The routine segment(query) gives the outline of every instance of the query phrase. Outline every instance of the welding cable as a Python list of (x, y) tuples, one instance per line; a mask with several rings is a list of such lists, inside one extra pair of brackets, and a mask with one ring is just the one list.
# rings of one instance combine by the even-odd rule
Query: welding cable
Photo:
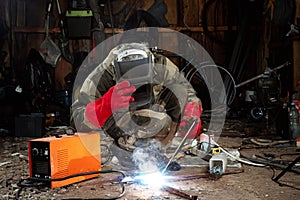
[(266, 165), (258, 163), (253, 162), (249, 160), (238, 157), (232, 154), (226, 150), (218, 144), (213, 140), (212, 140), (211, 144), (212, 144), (218, 147), (223, 152), (228, 156), (234, 159), (235, 160), (240, 162), (246, 164), (259, 167), (266, 167)]
[(19, 180), (19, 183), (18, 181), (17, 185), (22, 188), (29, 187), (36, 187), (47, 186), (48, 181), (49, 183), (48, 179), (46, 182), (45, 180), (43, 181), (39, 180), (39, 183), (36, 179), (28, 178), (27, 179), (23, 179)]
[(254, 166), (261, 167), (266, 167), (266, 165), (258, 163), (253, 162), (249, 160), (238, 157), (228, 152), (228, 151), (221, 147), (217, 145), (221, 150), (223, 152), (227, 155), (235, 160), (236, 160), (242, 163)]
[[(230, 79), (233, 85), (232, 95), (227, 99), (227, 105), (231, 105), (231, 104), (233, 101), (236, 95), (236, 84), (235, 80), (232, 75), (228, 70), (221, 66), (217, 65), (203, 65), (205, 66), (201, 66), (200, 69), (207, 67), (215, 67), (220, 70), (224, 72), (225, 72), (229, 77), (229, 81)], [(188, 79), (189, 83), (198, 71), (199, 70), (192, 70), (187, 74), (187, 78), (189, 76), (190, 78)], [(228, 93), (230, 89), (225, 86), (226, 92), (227, 93)], [(207, 77), (203, 77), (204, 73), (200, 73), (200, 74), (203, 78), (204, 79)], [(192, 73), (191, 75), (189, 74)], [(223, 78), (225, 79), (224, 77), (221, 78)], [(227, 77), (228, 78), (227, 76), (226, 79)]]
[(90, 175), (97, 174), (115, 173), (120, 173), (123, 177), (127, 176), (121, 171), (113, 170), (107, 170), (103, 171), (97, 171), (87, 172), (75, 174), (68, 176), (60, 178), (49, 179), (52, 181), (61, 181), (72, 178), (80, 176)]
[[(208, 66), (206, 65), (211, 65), (213, 64), (209, 61), (205, 61), (201, 62), (202, 63), (196, 65), (195, 67), (188, 71), (185, 77), (189, 80), (187, 81), (191, 81), (193, 76), (194, 76), (197, 71), (203, 67)], [(192, 64), (194, 62), (194, 63), (199, 61), (196, 60), (196, 61), (193, 61), (194, 57), (196, 56), (194, 52), (193, 54), (194, 54), (192, 59), (190, 60), (188, 64)], [(188, 65), (184, 67), (181, 71), (185, 70), (185, 69)], [(192, 73), (193, 73), (191, 77), (190, 74)], [(213, 66), (215, 66), (214, 64)]]
[[(91, 175), (96, 174), (116, 173), (120, 173), (124, 179), (125, 175), (124, 172), (116, 170), (103, 170), (101, 171), (97, 171), (87, 172), (75, 174), (68, 176), (60, 178), (48, 179), (47, 180), (39, 178), (29, 178), (20, 180), (19, 185), (19, 186), (24, 187), (40, 186), (44, 185), (42, 183), (45, 183), (53, 181), (61, 181), (76, 177), (81, 176)], [(28, 183), (21, 183), (24, 181), (28, 181)], [(41, 183), (37, 182), (37, 181), (41, 181)], [(32, 181), (32, 185), (31, 183), (30, 181)]]
[(15, 199), (18, 200), (21, 192), (23, 188), (28, 187), (46, 187), (48, 183), (48, 181), (42, 181), (44, 182), (40, 181), (38, 182), (35, 180), (33, 180), (29, 178), (27, 179), (20, 179), (18, 183), (17, 184), (18, 188), (19, 186), (20, 188), (15, 194)]
[[(121, 174), (121, 179), (119, 176), (118, 179), (113, 183), (117, 183), (120, 184), (121, 188), (121, 191), (119, 195), (115, 197), (107, 198), (92, 198), (87, 199), (83, 198), (70, 198), (67, 200), (90, 200), (88, 199), (95, 200), (112, 200), (120, 198), (125, 195), (126, 190), (125, 185), (121, 180), (126, 176), (124, 172), (116, 170), (103, 170), (101, 171), (97, 171), (81, 173), (75, 174), (68, 176), (60, 178), (56, 178), (47, 180), (43, 179), (35, 178), (29, 178), (20, 180), (18, 184), (17, 185), (22, 188), (20, 189), (27, 187), (46, 186), (51, 182), (54, 181), (61, 181), (76, 177), (81, 176), (97, 174), (119, 173)], [(26, 182), (24, 184), (24, 181), (28, 181)], [(18, 199), (18, 197), (15, 198)]]

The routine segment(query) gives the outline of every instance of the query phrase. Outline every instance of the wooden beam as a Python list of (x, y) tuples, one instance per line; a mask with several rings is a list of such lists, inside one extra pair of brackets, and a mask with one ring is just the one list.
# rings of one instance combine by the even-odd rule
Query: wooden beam
[[(34, 27), (15, 27), (14, 30), (14, 32), (18, 33), (39, 34), (44, 34), (45, 32), (44, 28)], [(168, 27), (163, 30), (168, 33), (168, 29), (173, 30), (180, 32), (181, 31), (200, 32), (204, 32), (204, 31), (203, 27)], [(236, 26), (232, 26), (230, 29), (228, 26), (209, 26), (208, 29), (208, 31), (220, 31), (237, 30), (237, 28)], [(49, 29), (49, 33), (59, 33), (61, 29), (57, 28), (51, 28), (53, 29)], [(116, 28), (114, 29), (114, 33), (122, 33), (124, 29)], [(105, 33), (107, 33), (109, 34), (113, 33), (111, 28), (105, 28)], [(140, 28), (141, 30), (144, 28)]]
[[(15, 33), (20, 33), (35, 34), (45, 34), (45, 30), (44, 28), (36, 27), (15, 27), (14, 30)], [(49, 33), (51, 34), (52, 33), (59, 33), (60, 31), (60, 30), (58, 27), (56, 28), (49, 29)]]

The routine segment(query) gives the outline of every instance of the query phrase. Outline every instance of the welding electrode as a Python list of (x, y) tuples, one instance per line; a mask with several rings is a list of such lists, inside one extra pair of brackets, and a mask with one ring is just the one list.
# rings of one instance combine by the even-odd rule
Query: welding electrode
[(169, 160), (167, 164), (163, 170), (162, 170), (161, 174), (163, 175), (164, 173), (167, 169), (170, 164), (181, 149), (184, 144), (185, 140), (186, 142), (187, 137), (192, 129), (193, 129), (196, 124), (196, 121), (198, 120), (193, 121), (193, 122), (185, 135), (181, 142), (172, 156)]

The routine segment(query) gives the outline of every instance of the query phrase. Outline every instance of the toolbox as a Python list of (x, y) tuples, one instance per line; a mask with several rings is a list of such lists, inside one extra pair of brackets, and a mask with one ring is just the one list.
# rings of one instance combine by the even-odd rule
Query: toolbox
[(72, 39), (72, 38), (76, 39), (77, 38), (89, 38), (91, 37), (92, 21), (93, 14), (91, 10), (87, 9), (84, 9), (80, 10), (67, 10), (66, 13), (66, 21), (67, 25), (68, 37)]

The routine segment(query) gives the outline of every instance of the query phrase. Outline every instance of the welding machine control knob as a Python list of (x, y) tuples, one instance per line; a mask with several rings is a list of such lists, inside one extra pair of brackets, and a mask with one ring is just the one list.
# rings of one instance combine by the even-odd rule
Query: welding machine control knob
[(32, 150), (32, 154), (33, 156), (37, 156), (39, 154), (39, 150), (37, 148), (33, 148)]

